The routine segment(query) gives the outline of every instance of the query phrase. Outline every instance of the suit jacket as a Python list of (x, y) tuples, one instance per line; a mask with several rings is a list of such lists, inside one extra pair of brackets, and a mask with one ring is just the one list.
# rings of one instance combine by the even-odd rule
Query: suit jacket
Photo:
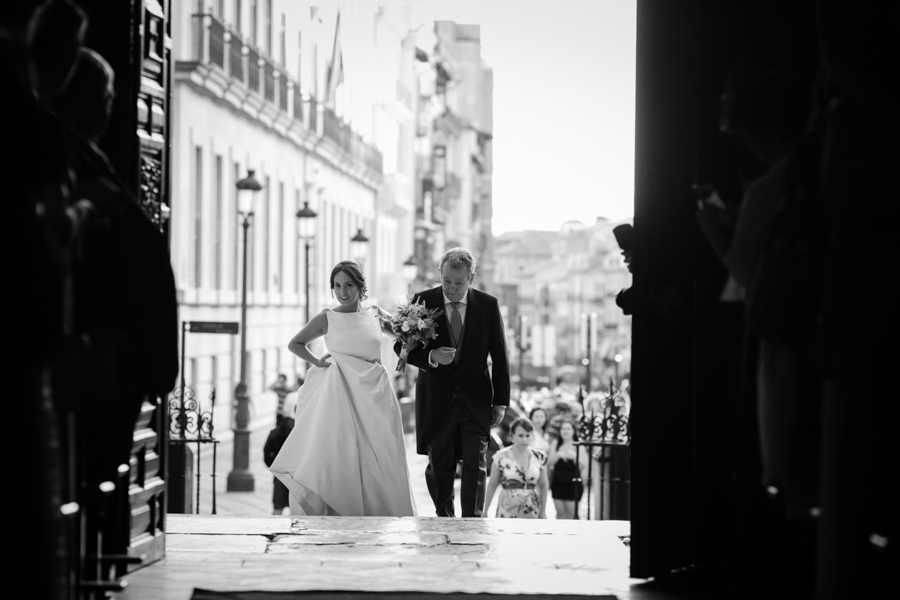
[[(449, 365), (429, 366), (428, 357), (431, 350), (445, 346), (452, 346), (449, 324), (441, 286), (415, 294), (413, 301), (422, 300), (428, 309), (441, 309), (446, 313), (437, 319), (437, 339), (430, 340), (426, 347), (418, 347), (410, 352), (406, 362), (419, 368), (416, 390), (416, 414), (417, 448), (419, 454), (427, 454), (428, 445), (437, 424), (449, 417), (449, 407), (454, 394), (459, 395), (488, 433), (492, 416), (492, 406), (508, 406), (510, 401), (510, 387), (509, 368), (504, 327), (497, 298), (480, 290), (469, 288), (462, 339), (457, 350), (459, 360)], [(396, 342), (394, 349), (399, 356), (400, 343)], [(492, 367), (488, 369), (488, 356), (492, 362)]]

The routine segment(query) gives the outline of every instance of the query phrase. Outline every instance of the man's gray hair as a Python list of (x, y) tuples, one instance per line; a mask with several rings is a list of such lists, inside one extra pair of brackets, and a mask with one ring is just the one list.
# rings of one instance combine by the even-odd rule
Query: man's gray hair
[(449, 264), (451, 268), (456, 268), (465, 267), (470, 276), (475, 273), (476, 261), (473, 254), (467, 249), (460, 247), (455, 247), (446, 251), (441, 258), (439, 268), (442, 271), (444, 265)]

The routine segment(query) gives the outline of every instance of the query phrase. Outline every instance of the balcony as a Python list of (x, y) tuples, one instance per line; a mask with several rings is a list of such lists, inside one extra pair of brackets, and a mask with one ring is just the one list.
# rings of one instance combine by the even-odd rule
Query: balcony
[(234, 32), (229, 32), (228, 48), (229, 66), (228, 72), (232, 79), (243, 82), (245, 73), (243, 51), (244, 45), (242, 40), (238, 34)]
[(383, 173), (383, 155), (378, 149), (364, 141), (362, 137), (338, 117), (331, 108), (326, 106), (323, 111), (323, 136), (330, 140), (345, 153), (361, 164), (378, 173)]
[(263, 74), (264, 87), (263, 96), (269, 102), (273, 104), (275, 103), (275, 66), (268, 60), (264, 58), (261, 58), (260, 63)]
[(318, 103), (316, 98), (313, 96), (308, 99), (309, 107), (309, 121), (308, 126), (311, 131), (316, 132), (318, 131)]
[(288, 111), (288, 86), (289, 88), (288, 75), (284, 72), (280, 70), (277, 80), (277, 86), (278, 92), (277, 97), (278, 99), (277, 104), (280, 111), (287, 113)]
[[(312, 150), (322, 120), (322, 136), (333, 144), (332, 161), (371, 186), (379, 188), (384, 159), (378, 149), (367, 143), (329, 108), (325, 107), (322, 113), (315, 97), (303, 97), (299, 84), (254, 45), (242, 39), (240, 35), (213, 14), (199, 13), (192, 15), (192, 30), (191, 57), (187, 60), (177, 61), (175, 67), (176, 78), (228, 103), (235, 109), (290, 138), (297, 144)], [(293, 102), (288, 91), (294, 89)], [(286, 118), (293, 110), (293, 119)]]
[(197, 69), (204, 78), (203, 84), (213, 83), (213, 87), (221, 87), (226, 88), (236, 83), (240, 84), (251, 92), (260, 96), (283, 112), (287, 112), (288, 105), (287, 90), (291, 79), (284, 73), (254, 45), (243, 40), (240, 35), (212, 14), (203, 13), (192, 15), (193, 25), (192, 56), (190, 61), (178, 61), (177, 72), (182, 73)]
[(244, 82), (252, 92), (260, 93), (260, 55), (258, 50), (252, 45), (247, 44), (243, 47), (247, 58), (247, 78)]

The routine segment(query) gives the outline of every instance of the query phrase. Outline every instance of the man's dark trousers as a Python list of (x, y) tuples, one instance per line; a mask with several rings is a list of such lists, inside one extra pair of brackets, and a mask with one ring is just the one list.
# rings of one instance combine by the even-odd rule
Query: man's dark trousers
[(483, 510), (486, 478), (485, 457), (488, 445), (488, 433), (476, 419), (464, 401), (455, 394), (451, 402), (448, 417), (442, 425), (436, 429), (428, 448), (429, 462), (425, 474), (428, 489), (436, 508), (436, 514), (440, 517), (454, 517), (454, 485), (456, 469), (456, 459), (455, 448), (461, 447), (463, 455), (463, 466), (460, 495), (462, 517), (481, 517)]

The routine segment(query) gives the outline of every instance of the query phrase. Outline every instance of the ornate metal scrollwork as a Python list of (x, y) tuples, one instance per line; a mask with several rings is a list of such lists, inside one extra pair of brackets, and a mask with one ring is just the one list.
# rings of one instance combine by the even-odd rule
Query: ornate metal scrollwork
[[(624, 445), (630, 443), (630, 431), (629, 415), (621, 412), (624, 405), (621, 390), (610, 381), (609, 391), (605, 395), (603, 401), (603, 412), (599, 414), (583, 414), (580, 421), (579, 435), (582, 440), (601, 442), (605, 445)], [(584, 406), (583, 401), (580, 397), (580, 403)]]
[(186, 385), (175, 389), (169, 397), (170, 435), (183, 440), (194, 441), (213, 440), (214, 429), (213, 414), (216, 393), (214, 389), (209, 396), (212, 408), (208, 411), (202, 411), (199, 403), (195, 398), (195, 391)]
[(141, 206), (150, 220), (162, 229), (165, 219), (164, 211), (162, 207), (161, 198), (162, 165), (160, 161), (145, 155), (141, 157), (140, 178), (140, 190)]

